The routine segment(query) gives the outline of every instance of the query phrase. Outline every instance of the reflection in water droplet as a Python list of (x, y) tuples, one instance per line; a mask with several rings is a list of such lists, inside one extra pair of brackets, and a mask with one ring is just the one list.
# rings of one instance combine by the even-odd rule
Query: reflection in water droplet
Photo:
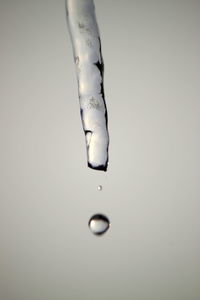
[(99, 185), (98, 188), (99, 192), (100, 191), (103, 189), (102, 185)]
[(110, 226), (110, 222), (108, 218), (104, 215), (100, 214), (94, 214), (90, 219), (88, 225), (92, 233), (96, 235), (101, 235), (107, 231)]

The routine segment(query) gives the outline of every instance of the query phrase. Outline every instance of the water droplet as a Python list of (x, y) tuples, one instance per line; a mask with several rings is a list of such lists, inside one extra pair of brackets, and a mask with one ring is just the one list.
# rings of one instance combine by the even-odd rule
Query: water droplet
[(108, 230), (110, 226), (110, 222), (108, 218), (104, 215), (100, 214), (94, 214), (90, 219), (88, 225), (92, 233), (96, 235), (101, 235), (103, 234)]
[(99, 192), (100, 191), (103, 189), (102, 185), (99, 185), (98, 188)]

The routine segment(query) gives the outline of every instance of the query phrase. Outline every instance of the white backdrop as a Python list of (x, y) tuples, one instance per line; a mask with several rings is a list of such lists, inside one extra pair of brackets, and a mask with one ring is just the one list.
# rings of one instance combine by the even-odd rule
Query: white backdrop
[[(108, 110), (110, 139), (110, 161), (107, 173), (91, 170), (87, 166), (85, 143), (80, 117), (76, 79), (71, 46), (66, 23), (64, 1), (46, 0), (39, 1), (21, 0), (0, 0), (0, 34), (1, 38), (0, 57), (1, 62), (0, 75), (1, 80), (0, 99), (0, 291), (0, 300), (81, 300), (85, 299), (106, 300), (200, 300), (200, 232), (200, 187), (199, 183), (200, 167), (200, 121), (199, 117), (200, 107), (199, 63), (200, 43), (200, 3), (196, 1), (160, 1), (156, 0), (132, 1), (96, 0), (96, 12), (101, 35), (103, 56), (105, 65), (105, 92)], [(105, 213), (110, 219), (112, 228), (101, 238), (92, 235), (87, 226), (88, 220), (95, 213)], [(100, 183), (104, 187), (100, 193), (96, 188)]]

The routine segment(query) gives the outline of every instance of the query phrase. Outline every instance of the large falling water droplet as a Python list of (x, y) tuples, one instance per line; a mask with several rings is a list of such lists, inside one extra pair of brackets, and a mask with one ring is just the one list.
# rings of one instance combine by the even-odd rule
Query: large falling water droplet
[(88, 223), (88, 225), (92, 233), (96, 235), (101, 235), (105, 233), (109, 228), (110, 226), (110, 222), (108, 218), (104, 215), (100, 214), (94, 214), (90, 219)]

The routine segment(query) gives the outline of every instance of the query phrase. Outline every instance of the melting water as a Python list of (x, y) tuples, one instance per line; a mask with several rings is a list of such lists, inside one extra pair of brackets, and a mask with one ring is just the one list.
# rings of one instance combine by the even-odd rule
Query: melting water
[(90, 219), (88, 223), (88, 225), (92, 233), (99, 236), (103, 234), (108, 230), (110, 226), (110, 222), (108, 218), (104, 215), (100, 214), (94, 214)]
[[(88, 223), (88, 225), (92, 233), (99, 236), (103, 234), (108, 230), (110, 226), (110, 222), (108, 218), (105, 215), (101, 214), (94, 214), (90, 219)], [(97, 189), (99, 190), (97, 191), (102, 191), (103, 188), (102, 185), (99, 185)]]

